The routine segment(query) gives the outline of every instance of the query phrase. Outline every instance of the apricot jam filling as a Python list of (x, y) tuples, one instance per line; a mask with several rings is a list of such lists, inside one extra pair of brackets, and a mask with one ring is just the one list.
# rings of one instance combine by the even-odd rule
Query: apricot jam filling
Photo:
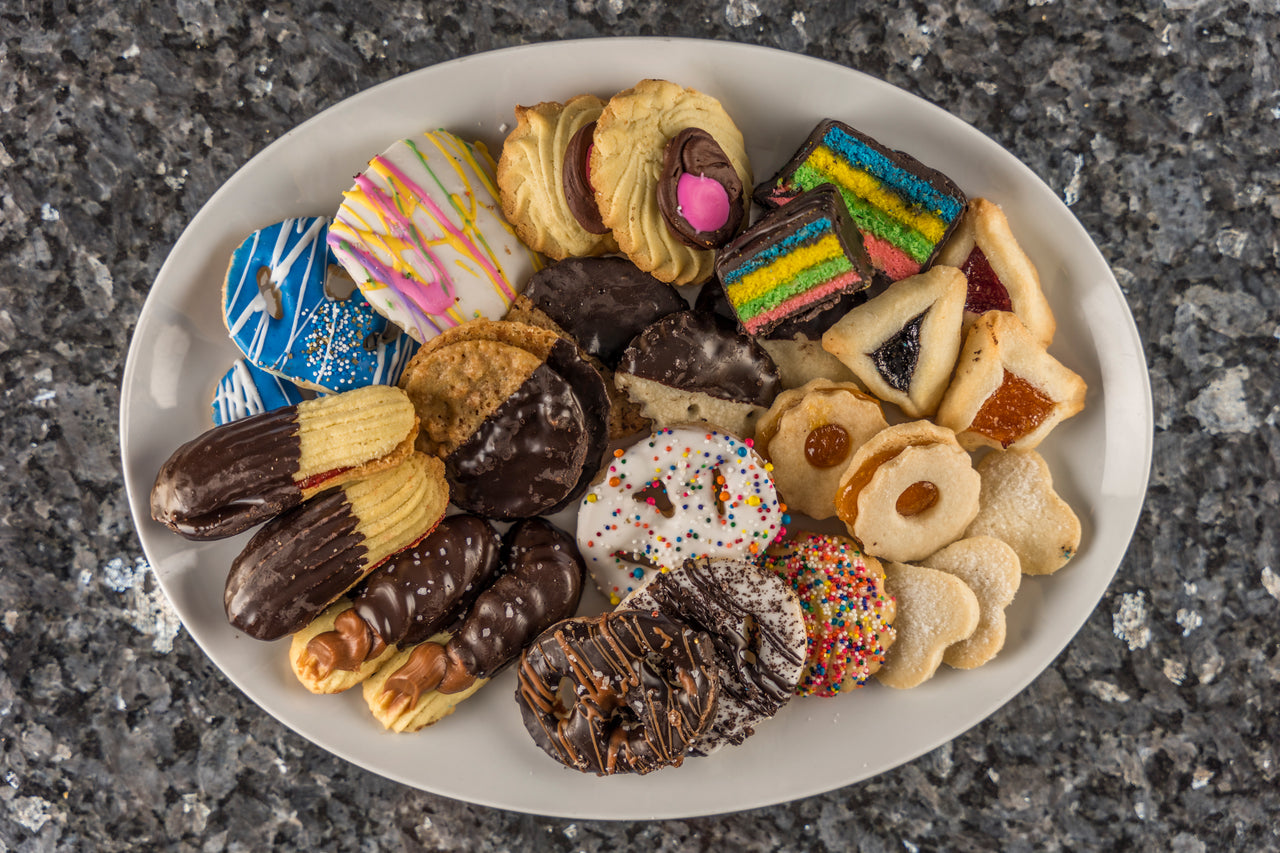
[(839, 424), (824, 424), (811, 430), (805, 440), (804, 452), (806, 460), (815, 467), (822, 469), (830, 468), (845, 461), (848, 457), (850, 450), (850, 438), (848, 432)]
[(1026, 380), (1013, 374), (1005, 369), (1001, 384), (982, 405), (968, 428), (999, 443), (1006, 449), (1013, 443), (1038, 427), (1053, 413), (1054, 401)]

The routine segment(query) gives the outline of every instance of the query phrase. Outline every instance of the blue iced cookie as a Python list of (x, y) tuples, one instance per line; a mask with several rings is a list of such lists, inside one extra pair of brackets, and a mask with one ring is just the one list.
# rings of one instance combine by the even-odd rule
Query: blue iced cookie
[(242, 358), (236, 360), (217, 385), (211, 405), (212, 418), (215, 425), (221, 425), (252, 415), (296, 404), (305, 399), (317, 396), (314, 392), (305, 391), (289, 380), (260, 369)]
[(301, 387), (319, 391), (340, 392), (372, 384), (394, 384), (419, 345), (371, 307), (326, 244), (329, 221), (321, 216), (286, 220), (253, 233), (233, 254), (223, 289), (223, 317), (233, 341), (252, 365), (290, 380)]

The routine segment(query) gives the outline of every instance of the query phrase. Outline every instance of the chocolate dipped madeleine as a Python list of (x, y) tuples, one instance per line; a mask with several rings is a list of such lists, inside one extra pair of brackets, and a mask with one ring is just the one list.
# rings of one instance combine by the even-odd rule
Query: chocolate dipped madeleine
[(298, 631), (392, 555), (427, 536), (443, 516), (449, 499), (441, 461), (415, 452), (396, 467), (325, 492), (269, 521), (257, 532), (233, 562), (224, 589), (224, 606), (231, 625), (256, 639), (273, 640)]
[(282, 513), (321, 491), (399, 464), (411, 452), (418, 427), (412, 404), (400, 389), (386, 386), (370, 386), (345, 393), (306, 401), (216, 427), (178, 448), (160, 468), (151, 493), (151, 517), (188, 539), (203, 540), (227, 538)]
[(413, 546), (400, 551), (367, 578), (352, 598), (343, 600), (341, 609), (318, 619), (294, 635), (290, 653), (291, 664), (300, 681), (313, 692), (322, 693), (345, 691), (373, 673), (368, 662), (383, 659), (398, 648), (414, 646), (449, 628), (470, 609), (477, 596), (501, 574), (501, 538), (489, 522), (475, 515), (461, 514), (445, 517), (430, 534)]

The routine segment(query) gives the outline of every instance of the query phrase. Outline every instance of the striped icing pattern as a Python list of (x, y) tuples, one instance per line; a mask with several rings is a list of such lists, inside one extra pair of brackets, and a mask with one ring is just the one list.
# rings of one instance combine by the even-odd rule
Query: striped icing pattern
[(253, 233), (233, 254), (223, 293), (223, 313), (229, 335), (249, 363), (261, 370), (278, 374), (302, 386), (336, 393), (371, 384), (394, 384), (418, 346), (413, 340), (395, 330), (354, 288), (325, 242), (329, 223), (324, 217), (288, 219)]
[(443, 130), (398, 142), (372, 160), (347, 193), (327, 237), (331, 248), (371, 303), (418, 341), (425, 341), (445, 330), (477, 317), (500, 318), (533, 272), (540, 266), (539, 259), (518, 240), (511, 225), (502, 217), (494, 178), (495, 164), (482, 145), (473, 145)]
[(244, 358), (236, 360), (217, 385), (211, 405), (212, 418), (215, 425), (220, 425), (254, 415), (299, 403), (305, 398), (301, 388), (288, 380), (257, 368)]
[(737, 267), (722, 274), (722, 281), (726, 295), (746, 330), (753, 334), (762, 327), (855, 285), (863, 279), (848, 257), (829, 217), (821, 217), (800, 227), (782, 239), (768, 245)]

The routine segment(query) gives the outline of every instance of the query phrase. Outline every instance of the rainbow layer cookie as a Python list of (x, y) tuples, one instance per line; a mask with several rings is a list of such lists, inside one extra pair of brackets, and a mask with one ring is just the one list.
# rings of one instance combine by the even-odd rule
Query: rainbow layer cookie
[(233, 252), (222, 291), (223, 318), (232, 340), (253, 366), (286, 378), (306, 389), (338, 393), (373, 384), (394, 384), (418, 345), (370, 307), (326, 245), (329, 222), (321, 216), (285, 220), (254, 232)]
[(328, 243), (375, 309), (403, 328), (413, 338), (423, 343), (445, 330), (477, 318), (500, 319), (531, 274), (540, 266), (539, 257), (523, 245), (503, 215), (497, 197), (494, 162), (482, 144), (472, 144), (442, 129), (400, 141), (372, 160), (346, 193), (329, 232)]
[(827, 184), (797, 195), (788, 205), (772, 211), (717, 254), (716, 271), (726, 297), (743, 328), (751, 335), (765, 335), (786, 320), (800, 320), (817, 315), (846, 296), (866, 288), (872, 280), (872, 267), (860, 237), (836, 188)]
[(817, 126), (793, 158), (774, 177), (756, 187), (754, 199), (769, 208), (787, 204), (803, 192), (828, 182), (838, 187), (858, 228), (863, 232), (865, 247), (876, 269), (895, 282), (928, 268), (939, 248), (958, 223), (967, 203), (965, 194), (950, 179), (907, 154), (886, 147), (841, 122), (826, 119)]

